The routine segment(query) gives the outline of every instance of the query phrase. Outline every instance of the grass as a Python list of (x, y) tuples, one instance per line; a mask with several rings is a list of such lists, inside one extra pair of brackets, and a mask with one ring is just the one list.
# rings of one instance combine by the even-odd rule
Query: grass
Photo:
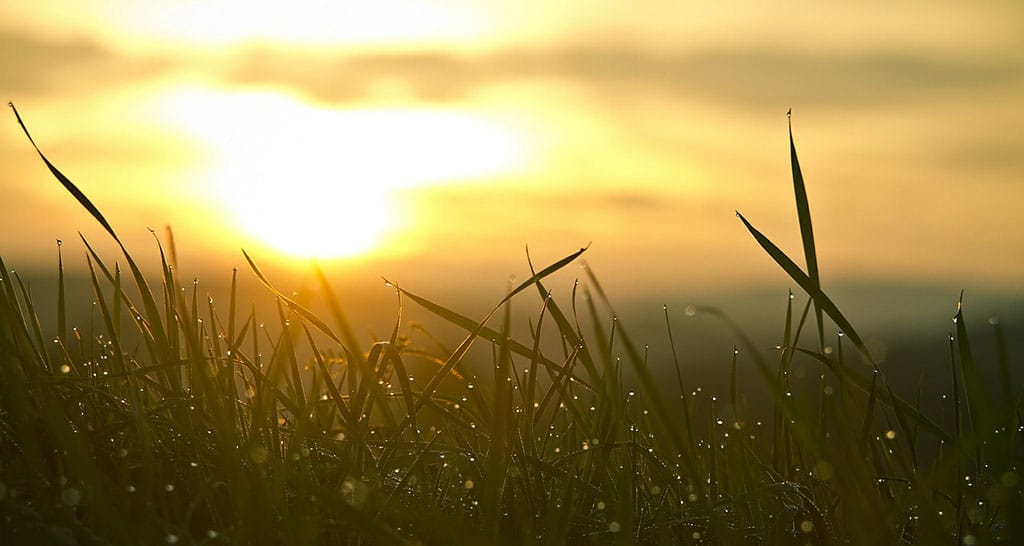
[[(358, 340), (324, 274), (319, 276), (328, 311), (323, 319), (276, 287), (248, 254), (248, 267), (277, 303), (271, 316), (260, 315), (238, 299), (236, 270), (226, 308), (218, 307), (194, 285), (180, 282), (173, 254), (161, 252), (158, 282), (151, 285), (101, 211), (40, 152), (48, 169), (119, 245), (130, 275), (86, 246), (94, 303), (90, 325), (70, 325), (62, 257), (58, 261), (57, 310), (39, 311), (25, 282), (0, 261), (0, 537), (3, 543), (126, 544), (1007, 544), (1024, 541), (1020, 444), (1022, 392), (1010, 383), (1010, 357), (1000, 348), (996, 363), (976, 362), (963, 315), (958, 307), (949, 339), (948, 396), (941, 416), (922, 410), (923, 391), (897, 394), (850, 322), (821, 288), (807, 194), (790, 135), (793, 178), (806, 267), (802, 268), (740, 215), (757, 244), (803, 289), (808, 299), (788, 298), (777, 349), (765, 352), (716, 309), (690, 307), (683, 314), (718, 314), (735, 333), (727, 398), (697, 392), (676, 352), (672, 309), (665, 308), (665, 334), (673, 360), (653, 363), (620, 322), (594, 275), (565, 302), (551, 296), (544, 279), (584, 254), (584, 248), (534, 272), (480, 319), (471, 318), (400, 286), (392, 285), (400, 301), (417, 305), (466, 332), (452, 350), (428, 340), (426, 347), (404, 331), (400, 313), (387, 340)], [(748, 407), (736, 363), (751, 360), (773, 399), (767, 408)], [(789, 371), (798, 360), (820, 368), (818, 385), (803, 389), (791, 384)], [(514, 305), (531, 310), (529, 336), (513, 340)], [(674, 367), (675, 385), (668, 386), (651, 372)], [(834, 340), (827, 339), (826, 317), (840, 330)], [(997, 390), (984, 378), (992, 373), (1002, 379)]]

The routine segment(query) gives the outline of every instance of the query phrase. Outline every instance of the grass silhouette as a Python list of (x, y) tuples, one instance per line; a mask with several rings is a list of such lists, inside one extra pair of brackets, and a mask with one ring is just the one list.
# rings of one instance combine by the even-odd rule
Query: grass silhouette
[[(920, 391), (908, 397), (895, 392), (852, 325), (821, 287), (806, 189), (790, 131), (794, 189), (806, 267), (802, 268), (737, 212), (756, 242), (809, 297), (802, 305), (790, 295), (776, 352), (765, 352), (716, 309), (694, 307), (686, 313), (719, 314), (735, 331), (738, 347), (732, 354), (729, 400), (695, 393), (676, 354), (671, 311), (665, 308), (666, 334), (674, 360), (653, 363), (614, 316), (609, 299), (588, 269), (592, 297), (557, 301), (544, 285), (545, 278), (576, 260), (585, 248), (533, 273), (478, 320), (397, 285), (396, 294), (466, 332), (454, 349), (419, 347), (403, 334), (400, 316), (389, 338), (366, 346), (357, 338), (324, 273), (317, 273), (330, 315), (324, 319), (274, 285), (247, 253), (243, 258), (276, 303), (274, 316), (261, 316), (238, 301), (236, 270), (226, 310), (202, 296), (197, 285), (183, 285), (171, 258), (160, 248), (159, 286), (152, 286), (98, 208), (38, 150), (50, 172), (117, 242), (131, 273), (127, 280), (84, 241), (95, 303), (90, 328), (68, 327), (62, 255), (58, 260), (56, 325), (43, 325), (27, 285), (0, 260), (0, 533), (4, 543), (127, 544), (983, 544), (1024, 542), (1021, 494), (1021, 391), (1013, 389), (1005, 350), (992, 367), (1004, 384), (994, 393), (973, 354), (963, 314), (958, 306), (949, 339), (948, 406), (941, 416), (922, 411)], [(736, 368), (740, 358), (752, 358), (773, 401), (767, 408), (748, 408)], [(527, 339), (512, 339), (512, 298), (537, 308)], [(809, 390), (791, 386), (789, 371), (797, 358), (820, 368), (819, 386)], [(678, 385), (659, 383), (650, 370), (674, 366)], [(826, 340), (826, 316), (840, 330), (832, 348)]]

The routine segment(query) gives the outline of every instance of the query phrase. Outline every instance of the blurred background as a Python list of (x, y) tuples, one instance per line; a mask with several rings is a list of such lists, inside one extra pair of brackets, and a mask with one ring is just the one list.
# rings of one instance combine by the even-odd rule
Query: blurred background
[[(636, 330), (660, 324), (663, 303), (680, 312), (690, 302), (721, 306), (754, 331), (778, 335), (791, 282), (756, 245), (735, 216), (736, 209), (802, 264), (789, 161), (786, 110), (792, 107), (795, 138), (808, 186), (823, 284), (862, 333), (884, 349), (920, 335), (941, 351), (961, 288), (976, 325), (997, 314), (1018, 334), (1024, 290), (1024, 3), (872, 2), (806, 5), (802, 2), (438, 1), (320, 2), (70, 0), (4, 3), (0, 10), (0, 92), (15, 103), (40, 147), (102, 210), (140, 260), (158, 268), (153, 234), (166, 241), (164, 226), (172, 226), (182, 275), (201, 277), (213, 292), (227, 283), (244, 247), (285, 292), (309, 290), (312, 258), (325, 269), (358, 325), (385, 331), (397, 305), (382, 276), (478, 318), (503, 296), (509, 277), (529, 278), (526, 246), (536, 264), (546, 265), (590, 243), (585, 257), (622, 315), (635, 316)], [(49, 174), (9, 114), (0, 125), (0, 255), (46, 298), (52, 291), (58, 238), (71, 274), (87, 274), (79, 233), (117, 259), (101, 229)], [(582, 271), (574, 265), (547, 284), (565, 298)], [(246, 267), (242, 282), (256, 288)]]

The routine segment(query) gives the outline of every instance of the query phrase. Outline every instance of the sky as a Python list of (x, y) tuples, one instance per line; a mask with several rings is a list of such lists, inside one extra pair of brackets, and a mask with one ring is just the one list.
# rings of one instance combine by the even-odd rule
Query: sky
[[(0, 90), (18, 109), (42, 150), (102, 209), (132, 250), (150, 256), (168, 224), (188, 270), (243, 266), (242, 246), (268, 267), (302, 270), (314, 254), (329, 271), (348, 279), (392, 278), (441, 292), (483, 285), (500, 295), (509, 275), (528, 277), (525, 247), (538, 264), (553, 261), (589, 244), (585, 258), (612, 294), (656, 298), (793, 286), (742, 228), (737, 210), (799, 261), (800, 243), (790, 173), (786, 111), (793, 108), (793, 130), (807, 183), (824, 287), (879, 285), (1024, 297), (1024, 5), (1019, 2), (765, 2), (470, 1), (288, 2), (78, 0), (4, 4), (0, 9)], [(0, 256), (21, 268), (53, 267), (56, 240), (106, 242), (98, 226), (53, 180), (10, 115), (0, 127)]]

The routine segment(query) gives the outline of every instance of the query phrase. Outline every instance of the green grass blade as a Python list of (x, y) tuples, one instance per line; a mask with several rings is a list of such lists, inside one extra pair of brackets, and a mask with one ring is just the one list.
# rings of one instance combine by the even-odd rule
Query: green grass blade
[(49, 161), (47, 157), (43, 154), (26, 127), (17, 109), (11, 101), (8, 106), (13, 110), (18, 123), (35, 150), (53, 175), (75, 198), (101, 225), (115, 240), (118, 238), (112, 227), (98, 209), (78, 187), (55, 166)]
[(57, 305), (57, 322), (56, 329), (58, 338), (62, 344), (66, 344), (68, 340), (67, 333), (66, 293), (64, 268), (62, 252), (62, 242), (59, 238), (57, 241), (58, 255), (58, 282)]
[(13, 104), (9, 103), (19, 124), (32, 145), (49, 170), (62, 185), (101, 225), (111, 236), (119, 246), (128, 263), (147, 312), (149, 322), (154, 326), (152, 332), (159, 347), (166, 352), (167, 344), (163, 330), (159, 312), (145, 278), (133, 259), (111, 226), (98, 209), (75, 184), (49, 161), (36, 144)]
[(692, 457), (692, 450), (695, 444), (689, 407), (689, 403), (686, 398), (686, 388), (684, 383), (676, 345), (673, 334), (669, 315), (668, 306), (664, 304), (663, 309), (665, 317), (670, 347), (678, 385), (683, 415), (684, 426), (686, 435), (686, 447), (688, 456)]
[[(793, 138), (791, 118), (791, 112), (788, 112), (790, 153), (795, 198), (802, 242), (804, 251), (808, 277), (811, 283), (820, 291), (820, 279), (809, 204), (806, 189)], [(819, 338), (819, 349), (824, 350), (824, 330), (821, 305), (816, 300), (815, 309)]]
[(258, 280), (276, 296), (283, 301), (286, 306), (311, 324), (334, 341), (348, 353), (352, 353), (339, 336), (335, 334), (329, 326), (308, 309), (289, 297), (272, 285), (269, 280), (263, 273), (243, 248), (242, 252), (245, 259)]
[(794, 263), (787, 255), (766, 237), (749, 223), (744, 216), (737, 211), (737, 215), (758, 243), (786, 273), (804, 289), (808, 294), (851, 340), (869, 362), (874, 362), (862, 339), (850, 323), (826, 294), (820, 290), (817, 284)]
[(363, 353), (360, 343), (351, 326), (351, 324), (338, 300), (336, 293), (331, 286), (319, 265), (315, 265), (315, 272), (329, 310), (335, 322), (340, 330), (342, 338), (357, 358), (363, 358)]
[(961, 374), (966, 397), (967, 410), (972, 429), (975, 434), (982, 434), (989, 430), (993, 418), (991, 405), (992, 399), (986, 388), (981, 372), (974, 359), (973, 353), (962, 310), (963, 293), (957, 305), (957, 311), (953, 319), (956, 326), (956, 340), (958, 353), (960, 358)]
[[(437, 316), (469, 332), (471, 338), (498, 339), (501, 334), (497, 331), (489, 328), (447, 308), (415, 294), (403, 288), (399, 288), (404, 295)], [(529, 348), (517, 341), (511, 340), (508, 344), (510, 350), (522, 356), (536, 360), (547, 368), (552, 374), (560, 375), (563, 371), (559, 364), (542, 354), (535, 353)], [(574, 376), (577, 382), (590, 390), (594, 387), (582, 377)], [(484, 320), (490, 319), (490, 314)]]

